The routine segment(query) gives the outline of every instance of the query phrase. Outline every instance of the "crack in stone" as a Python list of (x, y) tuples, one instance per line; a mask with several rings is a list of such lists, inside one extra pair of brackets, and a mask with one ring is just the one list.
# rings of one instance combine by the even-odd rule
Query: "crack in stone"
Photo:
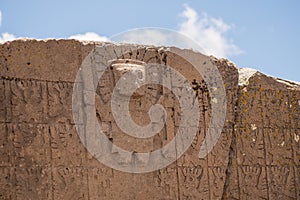
[(230, 178), (232, 170), (233, 160), (233, 158), (236, 152), (236, 127), (239, 112), (238, 107), (240, 96), (239, 88), (237, 87), (235, 103), (234, 106), (233, 110), (234, 112), (234, 122), (232, 126), (232, 132), (230, 148), (228, 158), (229, 156), (228, 165), (225, 173), (226, 175), (226, 176), (223, 189), (222, 198), (223, 199), (229, 199), (227, 192), (228, 189), (230, 185)]

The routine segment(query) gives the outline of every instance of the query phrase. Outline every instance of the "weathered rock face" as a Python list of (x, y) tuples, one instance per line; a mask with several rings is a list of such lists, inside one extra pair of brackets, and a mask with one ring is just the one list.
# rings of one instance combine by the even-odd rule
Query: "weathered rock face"
[[(121, 56), (129, 62), (159, 63), (168, 65), (180, 72), (190, 83), (197, 94), (200, 112), (200, 126), (192, 145), (177, 161), (162, 169), (147, 173), (138, 174), (121, 172), (107, 167), (96, 159), (86, 150), (77, 133), (72, 114), (72, 95), (76, 75), (84, 59), (96, 45), (113, 46), (112, 54), (122, 49), (119, 45), (109, 44), (84, 43), (73, 40), (24, 41), (18, 40), (0, 45), (0, 199), (300, 199), (300, 146), (299, 142), (300, 132), (300, 86), (289, 82), (277, 80), (257, 72), (249, 73), (240, 72), (240, 81), (238, 69), (231, 63), (226, 60), (209, 58), (219, 70), (224, 82), (227, 101), (227, 116), (221, 136), (212, 151), (204, 159), (199, 159), (198, 154), (210, 123), (211, 115), (211, 101), (207, 86), (199, 74), (190, 63), (172, 53), (154, 47), (138, 46), (137, 50), (130, 50), (134, 45), (125, 45), (129, 50)], [(162, 148), (173, 139), (179, 128), (181, 111), (178, 100), (171, 91), (159, 85), (148, 85), (140, 87), (132, 96), (129, 107), (132, 119), (139, 125), (146, 125), (150, 122), (148, 111), (152, 104), (160, 103), (165, 109), (168, 117), (164, 127), (157, 135), (146, 139), (134, 138), (123, 133), (117, 125), (111, 111), (111, 100), (113, 89), (126, 70), (117, 62), (107, 69), (97, 87), (96, 96), (96, 114), (99, 123), (110, 141), (128, 151), (149, 152)], [(199, 54), (199, 62), (208, 57)]]

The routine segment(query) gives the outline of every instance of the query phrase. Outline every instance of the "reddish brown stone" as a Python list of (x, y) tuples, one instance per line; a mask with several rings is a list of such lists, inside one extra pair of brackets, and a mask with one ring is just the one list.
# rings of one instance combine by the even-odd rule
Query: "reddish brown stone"
[[(240, 83), (238, 70), (235, 65), (227, 60), (197, 54), (199, 62), (208, 59), (217, 67), (223, 79), (227, 96), (227, 114), (222, 134), (211, 152), (204, 158), (198, 159), (199, 151), (208, 133), (211, 117), (211, 99), (207, 86), (203, 78), (192, 65), (178, 55), (155, 47), (93, 43), (85, 43), (73, 40), (50, 40), (46, 41), (26, 40), (18, 40), (0, 45), (0, 199), (300, 199), (300, 86), (294, 83), (272, 78), (257, 72), (245, 74), (240, 70)], [(157, 85), (147, 85), (137, 89), (131, 97), (129, 106), (132, 118), (138, 125), (147, 125), (150, 121), (148, 110), (154, 104), (158, 103), (164, 106), (168, 116), (164, 128), (155, 136), (145, 139), (134, 138), (122, 132), (114, 120), (111, 109), (111, 95), (117, 82), (126, 72), (119, 67), (126, 58), (129, 63), (136, 62), (166, 64), (181, 73), (194, 88), (198, 100), (200, 113), (199, 126), (192, 144), (177, 161), (162, 169), (147, 173), (138, 174), (121, 172), (110, 168), (99, 162), (84, 146), (77, 133), (72, 114), (72, 97), (76, 75), (84, 59), (96, 45), (104, 45), (108, 55), (119, 55), (122, 60), (117, 60), (105, 72), (98, 84), (95, 99), (95, 114), (104, 133), (114, 144), (131, 151), (142, 152), (154, 151), (170, 143), (178, 131), (182, 133), (187, 132), (187, 127), (180, 127), (181, 119), (181, 109), (178, 100), (170, 89)], [(181, 85), (172, 85), (172, 90), (182, 90)], [(80, 121), (78, 129), (84, 129), (84, 121)], [(120, 162), (126, 163), (127, 158), (120, 155)], [(187, 54), (196, 54), (188, 50), (182, 50)], [(115, 149), (110, 150), (115, 153), (120, 153)], [(77, 110), (75, 114), (84, 115)]]

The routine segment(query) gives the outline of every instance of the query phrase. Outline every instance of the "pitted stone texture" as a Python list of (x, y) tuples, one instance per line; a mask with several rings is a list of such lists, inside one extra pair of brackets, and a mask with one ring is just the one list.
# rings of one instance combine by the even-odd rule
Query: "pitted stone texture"
[[(299, 199), (300, 189), (296, 171), (299, 169), (299, 133), (298, 120), (300, 111), (296, 101), (300, 99), (299, 87), (296, 83), (281, 81), (275, 78), (256, 72), (249, 79), (247, 84), (239, 85), (236, 119), (234, 134), (234, 143), (232, 144), (231, 161), (231, 171), (228, 181), (228, 185), (224, 197), (230, 199), (234, 198), (239, 199)], [(236, 177), (239, 177), (237, 182)]]
[[(300, 149), (299, 145), (300, 129), (300, 94), (299, 85), (268, 77), (258, 72), (251, 74), (247, 79), (247, 84), (238, 84), (238, 70), (234, 64), (224, 59), (209, 58), (219, 70), (223, 79), (227, 96), (227, 113), (226, 120), (221, 136), (211, 153), (203, 159), (199, 159), (198, 154), (208, 128), (211, 117), (211, 98), (203, 78), (192, 66), (181, 57), (157, 47), (95, 43), (85, 43), (73, 40), (50, 40), (46, 41), (26, 40), (18, 40), (0, 45), (0, 187), (0, 199), (277, 199), (300, 199)], [(130, 174), (108, 168), (93, 157), (85, 148), (77, 134), (72, 115), (72, 94), (77, 71), (84, 59), (96, 45), (103, 45), (109, 54), (134, 64), (139, 62), (165, 64), (180, 72), (189, 82), (196, 93), (200, 111), (200, 127), (191, 146), (177, 161), (162, 169), (147, 174)], [(99, 123), (107, 137), (115, 144), (127, 150), (139, 152), (148, 152), (161, 148), (170, 142), (178, 131), (185, 131), (180, 125), (180, 103), (170, 89), (157, 85), (147, 85), (140, 88), (132, 95), (129, 106), (132, 118), (138, 125), (146, 125), (150, 120), (147, 112), (153, 104), (160, 103), (166, 110), (168, 116), (164, 128), (155, 136), (145, 139), (134, 138), (121, 131), (114, 120), (110, 105), (113, 90), (117, 82), (125, 72), (116, 65), (111, 65), (106, 70), (98, 84), (96, 92), (96, 115)], [(198, 58), (200, 62), (207, 57), (199, 53)], [(180, 85), (172, 85), (172, 89), (181, 90)], [(120, 162), (126, 163), (126, 159), (120, 155)], [(79, 128), (86, 128), (80, 124)]]

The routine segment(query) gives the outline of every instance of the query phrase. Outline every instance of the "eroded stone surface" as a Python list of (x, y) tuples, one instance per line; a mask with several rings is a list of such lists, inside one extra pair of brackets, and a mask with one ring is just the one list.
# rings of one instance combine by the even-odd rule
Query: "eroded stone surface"
[[(211, 116), (210, 96), (205, 82), (191, 64), (174, 54), (155, 47), (138, 46), (137, 50), (132, 51), (132, 45), (120, 46), (115, 44), (85, 43), (73, 40), (26, 41), (18, 40), (0, 45), (0, 186), (0, 199), (7, 199), (277, 199), (300, 199), (300, 149), (299, 145), (300, 125), (300, 92), (299, 85), (291, 82), (280, 81), (257, 72), (245, 76), (246, 84), (238, 84), (239, 76), (236, 66), (225, 59), (210, 58), (219, 70), (224, 82), (227, 96), (227, 113), (225, 125), (217, 144), (207, 157), (199, 159), (198, 154), (208, 128)], [(110, 169), (98, 161), (87, 151), (77, 135), (72, 115), (72, 95), (76, 74), (83, 60), (96, 45), (109, 45), (113, 47), (110, 54), (121, 55), (122, 62), (134, 64), (145, 63), (156, 63), (168, 65), (180, 72), (188, 80), (195, 90), (200, 109), (200, 126), (192, 145), (177, 161), (165, 168), (147, 174), (131, 174)], [(164, 128), (155, 136), (145, 139), (133, 138), (122, 132), (114, 120), (110, 105), (111, 94), (116, 83), (128, 69), (118, 62), (106, 70), (96, 89), (96, 116), (104, 132), (113, 143), (127, 150), (139, 152), (148, 152), (161, 148), (172, 140), (179, 129), (180, 119), (180, 105), (174, 94), (167, 88), (157, 85), (149, 85), (139, 88), (130, 99), (131, 118), (139, 125), (147, 125), (150, 120), (147, 112), (152, 104), (159, 103), (165, 107), (168, 116)], [(199, 62), (206, 57), (199, 53)], [(174, 89), (181, 90), (180, 85), (173, 85)], [(127, 163), (125, 159), (120, 155), (120, 161)]]

